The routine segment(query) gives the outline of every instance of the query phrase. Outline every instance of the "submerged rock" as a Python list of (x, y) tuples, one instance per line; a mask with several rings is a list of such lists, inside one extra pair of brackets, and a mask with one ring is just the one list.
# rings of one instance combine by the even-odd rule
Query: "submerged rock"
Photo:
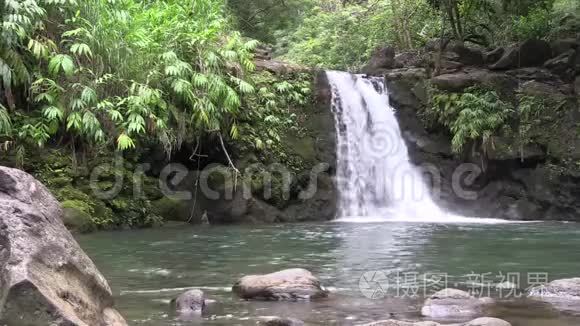
[(425, 302), (422, 308), (421, 313), (422, 315), (435, 318), (446, 318), (467, 317), (482, 314), (488, 306), (494, 302), (493, 299), (487, 297), (483, 298), (476, 298), (464, 291), (449, 288), (437, 292), (429, 297)]
[(42, 184), (23, 171), (0, 166), (0, 325), (42, 325), (91, 326), (95, 325), (120, 326), (127, 325), (123, 318), (113, 307), (113, 299), (110, 287), (89, 258), (82, 250), (62, 222), (63, 212), (57, 201)]
[[(382, 321), (379, 321), (366, 324), (359, 326), (444, 326), (446, 325), (435, 322), (429, 321), (413, 322), (393, 320), (386, 320)], [(511, 326), (510, 322), (496, 318), (486, 317), (482, 317), (465, 323), (453, 324), (447, 326)]]
[(298, 319), (291, 318), (273, 317), (261, 317), (259, 323), (259, 325), (266, 326), (302, 326), (306, 324), (302, 321)]
[(327, 297), (328, 293), (321, 285), (318, 279), (310, 272), (304, 269), (295, 268), (297, 269), (289, 269), (269, 274), (261, 275), (251, 275), (243, 277), (235, 283), (232, 290), (235, 294), (244, 299), (267, 300), (307, 300)]
[(435, 322), (427, 321), (417, 322), (413, 322), (394, 320), (382, 320), (384, 321), (379, 321), (368, 323), (369, 324), (359, 325), (360, 326), (440, 326), (441, 324)]
[(508, 322), (504, 320), (496, 318), (486, 317), (481, 317), (483, 318), (478, 318), (462, 325), (463, 326), (510, 326), (512, 325)]
[(181, 317), (186, 317), (192, 315), (198, 315), (202, 313), (206, 306), (205, 301), (204, 292), (200, 290), (196, 289), (192, 289), (180, 295), (171, 302), (174, 307), (177, 314)]

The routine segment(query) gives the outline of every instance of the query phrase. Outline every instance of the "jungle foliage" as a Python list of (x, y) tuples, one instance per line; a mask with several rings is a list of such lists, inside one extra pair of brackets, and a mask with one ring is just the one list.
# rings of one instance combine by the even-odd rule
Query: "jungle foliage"
[[(262, 117), (248, 106), (257, 102), (272, 107), (272, 94), (282, 93), (293, 86), (274, 84), (255, 87), (261, 77), (254, 71), (253, 50), (260, 42), (242, 36), (233, 26), (224, 0), (148, 1), (126, 0), (5, 0), (0, 3), (2, 20), (0, 51), (0, 140), (3, 150), (14, 150), (22, 160), (25, 148), (44, 145), (51, 142), (77, 150), (88, 150), (102, 146), (123, 150), (134, 149), (144, 140), (152, 138), (161, 143), (168, 153), (201, 135), (212, 133), (224, 138), (239, 139), (241, 130), (240, 121)], [(268, 143), (269, 139), (251, 139), (255, 144)]]
[[(422, 46), (427, 40), (438, 37), (470, 42), (484, 46), (503, 45), (529, 38), (553, 38), (576, 32), (579, 28), (580, 2), (573, 0), (379, 0), (372, 1), (312, 0), (275, 1), (264, 0), (244, 1), (244, 10), (233, 11), (240, 26), (245, 26), (242, 31), (252, 27), (249, 31), (251, 35), (274, 46), (275, 51), (288, 60), (309, 65), (339, 69), (358, 68), (365, 62), (376, 47), (387, 44), (395, 46), (401, 50), (412, 49)], [(233, 1), (232, 9), (241, 7), (238, 1)]]

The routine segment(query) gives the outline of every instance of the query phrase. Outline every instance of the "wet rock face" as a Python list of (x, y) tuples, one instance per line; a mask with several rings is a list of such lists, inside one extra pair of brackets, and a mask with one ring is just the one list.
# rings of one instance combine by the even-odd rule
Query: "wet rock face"
[(327, 297), (328, 293), (324, 290), (319, 281), (313, 274), (304, 269), (289, 269), (269, 274), (244, 276), (233, 285), (233, 292), (241, 298), (245, 299), (262, 300), (293, 301), (317, 299)]
[(63, 214), (59, 204), (44, 186), (31, 176), (19, 170), (0, 167), (0, 325), (45, 325), (90, 326), (94, 325), (119, 326), (128, 325), (113, 307), (112, 293), (106, 281), (66, 229), (61, 219)]
[(489, 298), (475, 298), (468, 293), (457, 289), (444, 289), (430, 296), (425, 302), (421, 310), (421, 314), (428, 317), (437, 318), (455, 318), (475, 316), (483, 314), (486, 308), (491, 304), (493, 304), (493, 299)]
[[(564, 40), (550, 44), (542, 41), (529, 40), (506, 48), (499, 48), (483, 53), (483, 61), (488, 67), (477, 64), (470, 65), (456, 52), (455, 45), (450, 43), (441, 55), (442, 61), (438, 62), (439, 41), (431, 42), (421, 51), (428, 58), (427, 62), (407, 60), (404, 68), (397, 67), (384, 72), (391, 104), (395, 110), (412, 162), (418, 166), (435, 167), (436, 173), (433, 179), (433, 197), (441, 207), (461, 215), (523, 220), (577, 220), (580, 213), (580, 202), (574, 199), (578, 193), (578, 170), (561, 162), (576, 161), (580, 156), (580, 140), (576, 127), (580, 120), (577, 108), (580, 101), (580, 51), (576, 40)], [(470, 87), (495, 91), (504, 102), (514, 104), (524, 97), (545, 101), (541, 121), (529, 129), (530, 141), (523, 144), (517, 139), (520, 117), (516, 110), (509, 116), (507, 124), (510, 128), (498, 132), (493, 138), (493, 148), (484, 153), (480, 151), (457, 153), (451, 151), (452, 135), (448, 128), (425, 120), (425, 113), (431, 109), (430, 96), (433, 90), (445, 93), (463, 93)], [(469, 196), (460, 195), (453, 180), (458, 181), (461, 189), (470, 192)], [(462, 168), (467, 168), (471, 172), (462, 174)], [(520, 49), (526, 49), (525, 55), (520, 53)]]

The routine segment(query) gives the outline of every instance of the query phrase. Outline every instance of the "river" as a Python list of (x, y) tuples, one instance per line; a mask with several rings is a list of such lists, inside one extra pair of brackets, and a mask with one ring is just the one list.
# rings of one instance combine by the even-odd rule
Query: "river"
[[(203, 289), (209, 299), (215, 300), (204, 315), (192, 324), (211, 325), (256, 325), (256, 317), (276, 315), (299, 318), (312, 325), (352, 325), (391, 317), (418, 320), (423, 298), (445, 285), (471, 291), (475, 295), (490, 295), (500, 301), (492, 315), (508, 320), (515, 326), (580, 326), (580, 312), (559, 313), (545, 304), (519, 297), (528, 286), (546, 280), (580, 276), (580, 225), (571, 223), (481, 224), (377, 223), (327, 223), (323, 224), (297, 224), (254, 226), (222, 226), (200, 227), (177, 225), (153, 229), (98, 233), (76, 237), (81, 245), (108, 280), (114, 292), (117, 306), (131, 325), (192, 325), (176, 321), (169, 307), (169, 300), (192, 286)], [(249, 302), (234, 298), (229, 288), (242, 275), (267, 273), (293, 267), (310, 269), (332, 293), (328, 299), (311, 303)], [(518, 290), (498, 289), (495, 285), (509, 280)], [(380, 283), (360, 281), (362, 275), (374, 277)]]

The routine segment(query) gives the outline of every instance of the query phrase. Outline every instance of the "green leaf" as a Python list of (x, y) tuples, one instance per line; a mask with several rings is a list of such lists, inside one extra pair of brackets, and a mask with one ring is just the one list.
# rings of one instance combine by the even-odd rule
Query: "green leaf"
[(90, 48), (87, 44), (83, 43), (76, 43), (71, 46), (70, 51), (74, 54), (78, 56), (85, 56), (89, 58), (92, 58), (93, 54)]
[(48, 106), (43, 109), (43, 116), (49, 120), (55, 120), (60, 121), (62, 120), (64, 116), (64, 112), (59, 108), (55, 106)]
[(120, 134), (117, 140), (117, 146), (118, 150), (125, 151), (123, 150), (131, 149), (135, 148), (135, 144), (132, 138), (130, 137), (124, 133), (123, 133), (121, 134)]
[(61, 70), (64, 72), (66, 76), (70, 76), (73, 74), (75, 66), (73, 61), (71, 57), (67, 55), (63, 54), (58, 54), (53, 57), (49, 62), (49, 71), (53, 76), (57, 76)]

